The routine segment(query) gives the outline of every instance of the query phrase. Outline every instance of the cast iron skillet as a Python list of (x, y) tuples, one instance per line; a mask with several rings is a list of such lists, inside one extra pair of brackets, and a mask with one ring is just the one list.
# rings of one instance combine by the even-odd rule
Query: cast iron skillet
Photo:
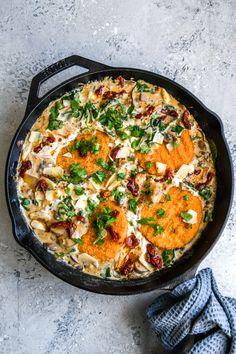
[[(225, 139), (221, 120), (216, 114), (209, 110), (193, 95), (180, 85), (165, 77), (144, 70), (129, 68), (114, 68), (79, 56), (73, 55), (58, 62), (48, 67), (35, 76), (32, 81), (25, 116), (12, 141), (7, 160), (6, 168), (5, 183), (7, 202), (13, 225), (13, 233), (17, 242), (26, 249), (49, 271), (63, 280), (77, 287), (99, 293), (108, 294), (124, 295), (145, 292), (170, 286), (194, 273), (201, 260), (206, 256), (218, 239), (227, 220), (233, 196), (233, 174), (232, 163), (227, 143)], [(216, 164), (218, 185), (216, 203), (212, 221), (207, 227), (199, 240), (193, 247), (189, 253), (170, 268), (153, 274), (146, 278), (126, 281), (117, 281), (101, 279), (81, 272), (58, 261), (47, 251), (37, 239), (29, 227), (20, 210), (17, 194), (16, 176), (18, 161), (22, 146), (18, 142), (25, 139), (33, 124), (50, 102), (76, 87), (78, 83), (85, 83), (91, 80), (99, 80), (107, 76), (116, 77), (120, 75), (126, 78), (142, 79), (165, 88), (172, 95), (189, 109), (196, 119), (208, 138), (213, 139), (217, 147), (219, 157)], [(38, 96), (40, 85), (49, 78), (63, 70), (75, 65), (88, 69), (86, 73), (74, 77), (59, 85), (40, 98)]]

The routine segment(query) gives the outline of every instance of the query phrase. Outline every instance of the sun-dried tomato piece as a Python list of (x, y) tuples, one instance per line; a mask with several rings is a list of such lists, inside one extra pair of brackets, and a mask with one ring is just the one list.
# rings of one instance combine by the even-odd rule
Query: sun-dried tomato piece
[(158, 269), (161, 269), (162, 267), (162, 260), (160, 256), (159, 257), (156, 251), (154, 246), (150, 244), (147, 244), (146, 249), (146, 261), (154, 266)]
[(19, 173), (20, 177), (24, 178), (25, 172), (30, 169), (32, 168), (32, 164), (30, 160), (26, 160), (28, 161), (22, 161), (21, 165), (19, 169)]
[(34, 188), (34, 191), (38, 191), (36, 190), (41, 189), (41, 191), (45, 193), (48, 187), (48, 184), (46, 180), (44, 179), (40, 179), (37, 183)]
[(112, 226), (107, 227), (106, 229), (109, 233), (112, 239), (112, 240), (117, 241), (118, 241), (120, 237), (118, 233), (114, 230)]
[(113, 161), (118, 163), (120, 159), (118, 158), (117, 157), (118, 151), (119, 153), (120, 148), (121, 147), (117, 146), (111, 151), (111, 155), (110, 153), (112, 160), (113, 158)]
[(37, 153), (41, 151), (43, 147), (51, 144), (51, 143), (55, 142), (55, 137), (51, 136), (47, 137), (45, 137), (47, 138), (43, 141), (37, 146), (32, 150), (36, 153)]
[(125, 263), (120, 272), (122, 272), (120, 273), (126, 276), (133, 271), (134, 267), (134, 264), (131, 259), (128, 259)]
[(174, 174), (172, 170), (171, 169), (167, 169), (164, 176), (166, 182), (166, 180), (172, 180), (174, 176)]
[(103, 94), (103, 98), (106, 99), (113, 99), (118, 97), (122, 95), (128, 93), (124, 90), (123, 90), (119, 92), (109, 91), (108, 91)]
[(76, 217), (77, 220), (83, 223), (87, 222), (86, 221), (85, 217), (83, 216), (81, 212), (79, 212)]
[(161, 114), (162, 113), (166, 115), (168, 115), (174, 117), (178, 117), (178, 114), (176, 110), (174, 110), (162, 108), (161, 110)]
[(154, 112), (155, 108), (155, 107), (151, 105), (149, 106), (148, 106), (144, 113), (145, 116), (149, 116), (150, 115)]
[(149, 106), (148, 106), (146, 110), (142, 113), (137, 114), (135, 117), (137, 119), (142, 119), (140, 118), (148, 116), (152, 115), (153, 111), (154, 113), (155, 107), (151, 105)]
[(105, 88), (105, 87), (106, 86), (102, 85), (100, 86), (95, 90), (95, 94), (98, 96), (102, 96), (104, 92)]
[(187, 109), (186, 112), (185, 110), (182, 116), (182, 122), (185, 128), (189, 130), (191, 129), (191, 125), (192, 126), (190, 121), (189, 120), (190, 113)]
[(113, 210), (112, 213), (113, 216), (116, 217), (119, 215), (119, 211), (117, 210)]
[(213, 177), (214, 177), (214, 173), (212, 172), (208, 172), (207, 175), (207, 179), (206, 183), (210, 183)]
[(119, 84), (122, 88), (123, 86), (124, 88), (125, 80), (122, 76), (118, 76), (117, 79), (119, 83)]
[(128, 190), (132, 193), (132, 195), (137, 197), (139, 193), (139, 187), (137, 183), (135, 182), (135, 178), (133, 177), (129, 177), (128, 180), (127, 186)]
[(144, 116), (142, 115), (144, 114), (140, 113), (136, 115), (135, 114), (135, 119), (140, 119)]
[(132, 249), (138, 246), (140, 242), (133, 233), (131, 235), (126, 238), (126, 246)]
[(110, 195), (110, 191), (108, 190), (105, 190), (101, 191), (101, 196), (105, 198), (109, 197)]
[(207, 186), (211, 181), (214, 176), (214, 173), (210, 172), (208, 172), (206, 177), (206, 181), (202, 183), (198, 183), (196, 186), (196, 189), (200, 191), (201, 190)]
[(73, 234), (74, 230), (73, 223), (69, 221), (60, 221), (58, 222), (52, 223), (51, 226), (55, 228), (60, 227), (64, 228), (67, 232), (68, 236), (71, 238)]

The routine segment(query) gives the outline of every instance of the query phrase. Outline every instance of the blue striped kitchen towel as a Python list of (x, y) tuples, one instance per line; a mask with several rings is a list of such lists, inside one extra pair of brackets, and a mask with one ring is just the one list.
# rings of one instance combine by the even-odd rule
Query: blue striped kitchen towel
[(170, 350), (175, 348), (184, 339), (188, 336), (194, 335), (195, 339), (192, 348), (187, 350), (185, 354), (236, 354), (236, 299), (223, 296), (219, 291), (211, 269), (207, 268), (202, 270), (193, 278), (182, 283), (176, 287), (171, 292), (160, 295), (147, 309), (147, 316), (151, 324), (153, 329), (165, 347)]

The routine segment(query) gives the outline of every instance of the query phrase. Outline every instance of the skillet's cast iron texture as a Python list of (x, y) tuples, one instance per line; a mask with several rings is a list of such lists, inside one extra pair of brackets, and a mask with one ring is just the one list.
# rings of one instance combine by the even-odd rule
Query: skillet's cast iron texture
[[(32, 81), (25, 116), (12, 141), (7, 160), (5, 180), (6, 196), (13, 227), (13, 233), (17, 242), (26, 249), (48, 270), (63, 280), (77, 287), (96, 292), (106, 294), (123, 295), (139, 293), (171, 286), (193, 274), (200, 262), (208, 253), (220, 236), (228, 217), (233, 195), (233, 174), (232, 163), (228, 147), (224, 135), (222, 123), (219, 117), (204, 106), (195, 96), (178, 84), (162, 76), (143, 70), (128, 68), (114, 68), (75, 55), (59, 61), (45, 69), (34, 77)], [(126, 78), (142, 79), (146, 81), (163, 87), (189, 109), (196, 119), (208, 138), (213, 139), (217, 147), (218, 157), (216, 165), (218, 186), (217, 195), (213, 217), (214, 221), (207, 226), (199, 240), (193, 247), (190, 252), (170, 268), (153, 274), (147, 278), (125, 281), (116, 281), (97, 278), (72, 268), (56, 260), (42, 245), (33, 234), (20, 210), (17, 194), (16, 175), (19, 156), (22, 148), (16, 143), (25, 139), (27, 134), (36, 120), (51, 101), (76, 87), (80, 82), (85, 83), (91, 80), (99, 80), (107, 76), (116, 77), (120, 75)], [(74, 65), (89, 69), (87, 72), (72, 78), (62, 83), (40, 98), (38, 96), (40, 85), (54, 75)]]

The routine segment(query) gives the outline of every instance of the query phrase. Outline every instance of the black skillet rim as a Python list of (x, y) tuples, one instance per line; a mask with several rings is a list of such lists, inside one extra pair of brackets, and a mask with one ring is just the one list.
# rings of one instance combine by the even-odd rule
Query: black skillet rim
[[(227, 221), (232, 203), (234, 186), (233, 181), (233, 173), (232, 160), (227, 142), (224, 135), (223, 129), (223, 125), (219, 117), (205, 106), (202, 102), (186, 89), (175, 82), (158, 74), (139, 69), (127, 68), (112, 68), (89, 60), (78, 56), (73, 56), (63, 60), (65, 60), (76, 57), (80, 59), (80, 63), (75, 65), (86, 66), (81, 63), (81, 59), (89, 62), (89, 72), (71, 78), (58, 85), (41, 98), (32, 103), (30, 100), (32, 97), (32, 90), (34, 95), (38, 93), (38, 88), (32, 87), (35, 84), (33, 79), (27, 107), (25, 117), (17, 130), (10, 147), (7, 160), (5, 179), (5, 186), (8, 209), (11, 217), (14, 237), (18, 243), (25, 248), (48, 270), (53, 274), (70, 284), (83, 289), (98, 293), (116, 295), (124, 295), (141, 293), (164, 287), (186, 277), (191, 270), (195, 269), (211, 250), (219, 238)], [(18, 136), (27, 120), (35, 122), (35, 120), (29, 117), (39, 108), (43, 110), (44, 108), (40, 108), (47, 99), (52, 100), (60, 95), (56, 94), (67, 85), (74, 85), (82, 79), (86, 79), (89, 75), (94, 76), (96, 75), (103, 76), (114, 73), (114, 78), (120, 74), (129, 74), (132, 72), (142, 76), (149, 75), (154, 79), (163, 81), (174, 87), (192, 100), (210, 117), (216, 119), (219, 124), (220, 135), (227, 155), (230, 168), (229, 172), (231, 177), (230, 195), (228, 195), (228, 200), (227, 211), (224, 219), (221, 223), (220, 230), (213, 240), (200, 257), (197, 257), (197, 261), (193, 261), (189, 255), (186, 262), (184, 256), (180, 263), (172, 267), (165, 270), (165, 279), (160, 282), (160, 274), (155, 273), (146, 278), (137, 279), (126, 281), (105, 280), (80, 272), (77, 276), (82, 282), (75, 282), (71, 277), (73, 272), (71, 267), (66, 266), (61, 262), (55, 261), (53, 256), (48, 253), (51, 257), (51, 261), (60, 265), (59, 269), (52, 269), (52, 264), (48, 264), (31, 248), (31, 241), (24, 244), (19, 240), (17, 233), (20, 225), (16, 225), (16, 218), (17, 210), (12, 207), (9, 192), (9, 185), (8, 178), (13, 179), (10, 173), (10, 164), (14, 148), (16, 144)], [(54, 74), (64, 69), (63, 68), (47, 75), (47, 76), (41, 83)], [(28, 229), (30, 234), (29, 239), (32, 238), (36, 239), (32, 231)], [(22, 214), (20, 222), (25, 222)], [(45, 71), (40, 74), (45, 76)]]

